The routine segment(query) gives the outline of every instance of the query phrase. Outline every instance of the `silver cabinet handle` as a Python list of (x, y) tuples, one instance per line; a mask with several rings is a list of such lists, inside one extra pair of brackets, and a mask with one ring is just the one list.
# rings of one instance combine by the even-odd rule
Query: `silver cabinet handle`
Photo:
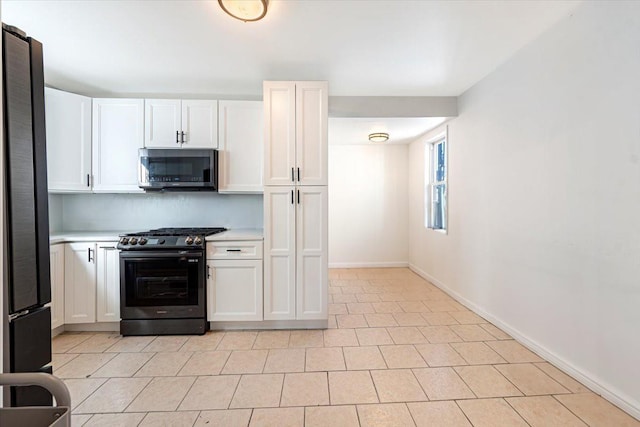
[(211, 266), (207, 265), (207, 279), (210, 279), (211, 277), (210, 267)]
[(87, 174), (87, 187), (90, 187), (90, 174)]
[(184, 144), (185, 142), (185, 133), (183, 130), (181, 133), (181, 143)]
[(291, 178), (292, 182), (295, 182), (294, 168), (292, 166), (291, 171)]

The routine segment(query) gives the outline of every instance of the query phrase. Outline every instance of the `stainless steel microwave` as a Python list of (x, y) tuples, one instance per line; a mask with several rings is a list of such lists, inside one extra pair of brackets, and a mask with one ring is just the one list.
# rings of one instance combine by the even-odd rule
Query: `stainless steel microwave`
[(139, 187), (145, 190), (165, 190), (182, 191), (193, 190), (218, 191), (218, 151), (213, 149), (165, 149), (143, 148), (139, 150), (139, 160), (138, 164), (139, 174)]

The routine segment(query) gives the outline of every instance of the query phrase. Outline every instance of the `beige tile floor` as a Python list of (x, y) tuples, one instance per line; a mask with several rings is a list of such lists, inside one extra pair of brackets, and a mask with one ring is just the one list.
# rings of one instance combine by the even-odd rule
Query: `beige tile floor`
[(343, 426), (640, 426), (639, 422), (530, 351), (492, 325), (407, 269), (339, 269), (330, 271), (329, 326), (327, 330), (211, 332), (203, 336), (122, 337), (115, 334), (67, 333), (53, 339), (55, 373), (64, 379), (72, 394), (74, 426)]

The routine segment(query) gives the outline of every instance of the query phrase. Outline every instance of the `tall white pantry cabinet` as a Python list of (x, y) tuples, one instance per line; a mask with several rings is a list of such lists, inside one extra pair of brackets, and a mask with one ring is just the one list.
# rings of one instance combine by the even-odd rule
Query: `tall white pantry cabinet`
[(265, 133), (264, 226), (264, 320), (327, 320), (328, 278), (327, 175), (327, 149), (328, 83), (323, 81), (285, 82), (265, 81), (263, 90)]

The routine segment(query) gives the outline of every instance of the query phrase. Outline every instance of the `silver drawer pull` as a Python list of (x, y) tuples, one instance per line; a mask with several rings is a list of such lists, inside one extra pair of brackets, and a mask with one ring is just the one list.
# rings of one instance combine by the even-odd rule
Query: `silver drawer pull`
[(228, 249), (225, 251), (230, 252), (240, 252), (243, 250), (239, 249)]

